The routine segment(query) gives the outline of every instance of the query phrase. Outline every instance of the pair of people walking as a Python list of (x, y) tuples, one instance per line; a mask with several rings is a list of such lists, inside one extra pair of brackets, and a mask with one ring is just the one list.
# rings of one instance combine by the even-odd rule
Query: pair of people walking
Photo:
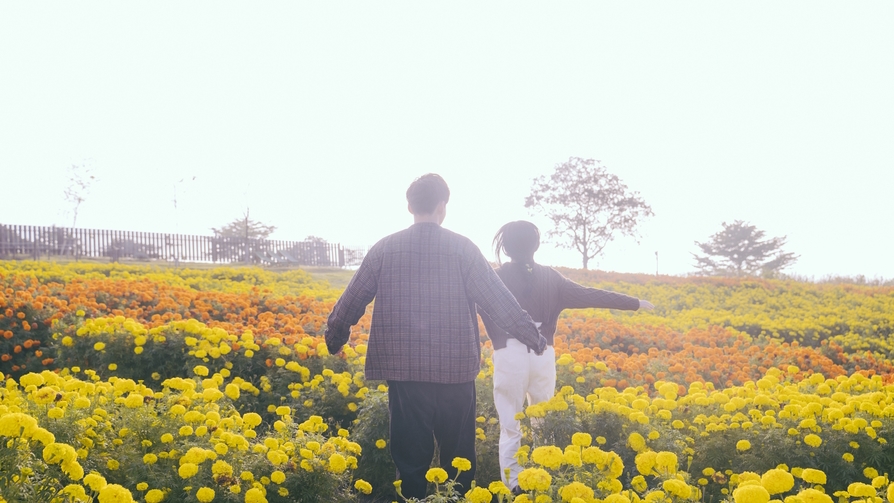
[(476, 392), (474, 382), (480, 370), (479, 313), (494, 347), (494, 394), (501, 427), (500, 463), (506, 485), (514, 489), (520, 469), (514, 457), (522, 437), (515, 415), (523, 410), (525, 400), (532, 404), (552, 398), (555, 386), (555, 357), (552, 345), (559, 313), (565, 308), (598, 307), (633, 310), (652, 307), (650, 303), (621, 294), (585, 287), (572, 282), (553, 269), (537, 264), (532, 257), (539, 246), (539, 233), (532, 223), (521, 221), (504, 225), (494, 240), (498, 262), (504, 253), (511, 261), (495, 270), (469, 239), (442, 227), (450, 194), (447, 184), (438, 174), (428, 174), (416, 179), (407, 190), (408, 208), (414, 219), (413, 226), (381, 239), (370, 250), (330, 314), (325, 337), (328, 350), (335, 355), (349, 339), (351, 326), (357, 323), (370, 302), (375, 301), (369, 334), (365, 374), (368, 380), (385, 380), (388, 384), (392, 457), (406, 498), (425, 498), (427, 486), (425, 478), (438, 443), (441, 465), (452, 479), (458, 475), (451, 462), (456, 456), (471, 460), (471, 470), (460, 472), (457, 481), (463, 491), (469, 489), (475, 473)]

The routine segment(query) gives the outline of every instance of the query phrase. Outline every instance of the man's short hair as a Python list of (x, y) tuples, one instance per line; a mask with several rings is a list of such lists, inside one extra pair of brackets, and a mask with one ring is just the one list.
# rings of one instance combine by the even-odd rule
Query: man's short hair
[(448, 203), (450, 192), (446, 183), (441, 176), (433, 173), (429, 173), (414, 180), (408, 189), (406, 195), (410, 210), (414, 214), (432, 214), (440, 202)]

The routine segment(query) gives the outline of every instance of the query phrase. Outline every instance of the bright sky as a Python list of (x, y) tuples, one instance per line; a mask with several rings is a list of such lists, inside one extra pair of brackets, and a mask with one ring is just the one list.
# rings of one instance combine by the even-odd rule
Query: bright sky
[[(744, 219), (773, 236), (788, 236), (787, 250), (801, 255), (789, 272), (817, 279), (833, 274), (893, 279), (894, 91), (894, 3), (888, 0), (863, 1), (526, 2), (14, 2), (0, 2), (0, 172), (3, 188), (0, 224), (71, 225), (71, 207), (62, 199), (69, 165), (88, 161), (99, 179), (78, 212), (78, 227), (205, 234), (250, 210), (252, 218), (277, 226), (274, 238), (300, 240), (310, 235), (349, 245), (367, 245), (412, 223), (403, 193), (416, 176), (433, 171), (445, 177), (452, 191), (445, 227), (470, 237), (490, 259), (493, 233), (506, 221), (529, 218), (546, 231), (548, 221), (528, 213), (523, 204), (533, 179), (572, 156), (598, 159), (651, 205), (656, 215), (642, 224), (642, 240), (618, 239), (589, 266), (605, 270), (655, 273), (674, 274), (693, 271), (692, 253), (725, 223)], [(580, 255), (545, 243), (536, 257), (542, 264), (580, 267)]]

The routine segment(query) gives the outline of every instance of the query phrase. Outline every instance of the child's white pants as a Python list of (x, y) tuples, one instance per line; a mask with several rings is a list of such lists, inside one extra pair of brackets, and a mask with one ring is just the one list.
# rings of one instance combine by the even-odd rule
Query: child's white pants
[[(515, 419), (516, 414), (524, 411), (525, 398), (530, 405), (545, 401), (554, 396), (556, 381), (556, 366), (555, 349), (548, 345), (542, 356), (538, 356), (513, 337), (507, 340), (507, 347), (495, 351), (493, 355), (494, 373), (494, 400), (501, 427), (499, 446), (499, 458), (503, 482), (510, 488), (518, 486), (518, 474), (522, 470), (516, 460), (515, 455), (521, 444), (522, 435), (519, 421)], [(510, 471), (509, 478), (505, 477), (507, 467)]]

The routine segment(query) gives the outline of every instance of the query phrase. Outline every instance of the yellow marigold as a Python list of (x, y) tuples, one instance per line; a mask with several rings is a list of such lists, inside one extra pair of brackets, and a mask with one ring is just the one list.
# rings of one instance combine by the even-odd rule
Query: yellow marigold
[(579, 498), (588, 501), (592, 500), (594, 498), (595, 494), (593, 489), (582, 483), (578, 482), (573, 482), (561, 487), (558, 492), (563, 502), (569, 502), (573, 500), (573, 498)]
[(150, 465), (156, 463), (158, 459), (156, 455), (152, 453), (148, 453), (143, 456), (143, 463), (146, 464)]
[(283, 471), (277, 470), (276, 470), (271, 473), (270, 478), (271, 481), (277, 484), (281, 484), (286, 480), (286, 476)]
[(384, 449), (386, 446), (386, 441), (382, 439), (378, 439), (375, 444), (377, 448), (382, 449)]
[(739, 451), (746, 451), (750, 449), (751, 447), (750, 441), (743, 439), (744, 440), (739, 440), (736, 444), (736, 449)]
[(488, 489), (492, 494), (499, 495), (505, 495), (507, 496), (511, 494), (510, 489), (501, 481), (496, 481), (489, 484)]
[(640, 474), (645, 475), (651, 475), (656, 465), (656, 460), (657, 454), (653, 451), (645, 451), (636, 455), (635, 460), (636, 467)]
[(99, 503), (134, 503), (133, 497), (129, 490), (118, 484), (107, 484), (100, 490), (97, 498)]
[(347, 462), (345, 458), (340, 453), (336, 453), (331, 455), (329, 459), (329, 463), (327, 468), (330, 472), (335, 473), (340, 473), (344, 472), (347, 467)]
[(197, 490), (196, 494), (196, 498), (199, 502), (204, 503), (209, 503), (213, 500), (215, 496), (215, 492), (213, 489), (206, 487), (202, 487)]
[(660, 471), (664, 473), (674, 473), (677, 471), (678, 463), (678, 459), (675, 453), (663, 451), (657, 454), (655, 458), (655, 464)]
[(472, 465), (468, 459), (460, 457), (455, 457), (452, 462), (452, 466), (458, 470), (458, 472), (462, 472), (471, 470)]
[(58, 443), (54, 442), (44, 447), (42, 454), (44, 461), (50, 464), (57, 464), (65, 462), (70, 462), (76, 460), (77, 454), (73, 446), (63, 443)]
[(842, 456), (843, 459), (848, 462), (853, 462), (854, 458), (853, 454), (849, 453), (844, 453)]
[(826, 475), (823, 471), (815, 469), (809, 468), (805, 468), (801, 474), (801, 478), (806, 482), (810, 484), (821, 485), (826, 484), (827, 479)]
[(97, 492), (101, 490), (107, 483), (105, 478), (95, 472), (90, 472), (92, 473), (86, 475), (83, 480), (84, 484), (89, 487), (92, 491)]
[(849, 484), (847, 489), (848, 493), (852, 496), (857, 497), (875, 497), (877, 493), (876, 489), (872, 486), (868, 484), (857, 482)]
[(26, 387), (32, 385), (36, 386), (40, 386), (44, 384), (45, 380), (41, 374), (30, 372), (20, 377), (19, 382), (21, 386)]
[(692, 487), (685, 483), (684, 481), (674, 478), (663, 481), (662, 487), (665, 491), (682, 499), (687, 500), (692, 496)]
[(433, 468), (430, 468), (426, 473), (425, 477), (428, 481), (436, 484), (440, 484), (446, 481), (448, 476), (446, 471), (444, 469), (437, 467)]
[(589, 433), (578, 432), (572, 435), (572, 444), (577, 446), (584, 447), (589, 447), (592, 442), (592, 437)]
[(62, 489), (61, 493), (68, 496), (69, 501), (87, 501), (90, 499), (87, 495), (84, 487), (78, 484), (70, 484)]
[(465, 496), (467, 501), (471, 503), (490, 503), (492, 499), (492, 494), (488, 490), (481, 487), (476, 487), (466, 492)]
[(643, 436), (637, 432), (634, 432), (629, 435), (627, 444), (631, 447), (634, 451), (639, 452), (643, 451), (646, 447), (646, 443)]
[(198, 466), (193, 463), (184, 463), (178, 468), (178, 473), (181, 478), (186, 479), (191, 477), (195, 475), (198, 471)]
[(519, 473), (518, 479), (519, 481), (519, 486), (526, 491), (546, 491), (550, 486), (552, 479), (551, 475), (547, 471), (540, 468), (527, 468)]
[(254, 487), (246, 491), (245, 496), (245, 503), (267, 503), (267, 500), (263, 491), (256, 487)]
[(370, 494), (372, 491), (372, 487), (370, 483), (362, 479), (357, 479), (354, 484), (355, 489), (364, 494)]
[(213, 476), (219, 476), (223, 475), (228, 476), (232, 476), (233, 472), (233, 468), (227, 461), (223, 460), (216, 460), (212, 466), (212, 472)]
[(99, 351), (101, 351), (105, 349), (106, 344), (102, 342), (98, 342), (94, 344), (94, 350)]
[(890, 484), (889, 484), (886, 492), (886, 496), (889, 503), (894, 503), (894, 483)]
[(733, 496), (735, 503), (768, 503), (770, 500), (770, 493), (763, 486), (750, 484), (739, 487), (733, 491)]
[(761, 477), (761, 485), (772, 495), (786, 492), (792, 489), (794, 485), (794, 478), (792, 474), (782, 469), (772, 469), (765, 472)]
[(818, 435), (814, 434), (807, 434), (804, 439), (804, 443), (810, 446), (815, 448), (819, 447), (822, 443), (822, 439)]
[(833, 503), (833, 499), (828, 495), (818, 490), (812, 488), (808, 488), (799, 492), (796, 496), (802, 503)]
[[(243, 416), (243, 423), (247, 426), (252, 428), (257, 426), (261, 424), (262, 420), (260, 415), (253, 412), (249, 412)], [(248, 496), (246, 493), (246, 497)]]
[(547, 468), (554, 469), (558, 468), (563, 464), (564, 458), (564, 454), (562, 450), (555, 446), (541, 446), (533, 449), (531, 456), (531, 460), (538, 464)]

